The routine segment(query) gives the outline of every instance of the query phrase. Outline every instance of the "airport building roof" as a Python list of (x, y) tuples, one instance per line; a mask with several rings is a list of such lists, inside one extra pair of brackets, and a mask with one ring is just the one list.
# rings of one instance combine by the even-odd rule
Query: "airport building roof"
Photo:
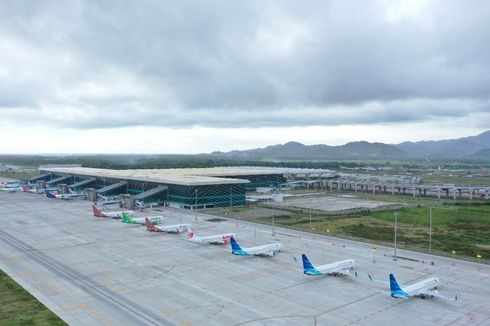
[(191, 186), (206, 185), (231, 184), (238, 184), (249, 183), (249, 181), (244, 179), (232, 178), (236, 176), (264, 175), (277, 174), (319, 174), (330, 173), (330, 170), (310, 169), (274, 168), (254, 167), (224, 167), (202, 168), (159, 169), (135, 169), (123, 170), (103, 169), (79, 167), (41, 167), (40, 171), (62, 174), (71, 174), (92, 177), (111, 178), (152, 182), (167, 184), (175, 184)]

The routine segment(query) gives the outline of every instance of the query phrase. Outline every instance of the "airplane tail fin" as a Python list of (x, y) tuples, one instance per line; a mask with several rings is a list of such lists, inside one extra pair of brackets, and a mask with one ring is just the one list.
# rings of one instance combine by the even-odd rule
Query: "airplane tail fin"
[(231, 238), (235, 237), (234, 236), (233, 234), (227, 234), (229, 235), (224, 235), (223, 238), (223, 244), (225, 244), (225, 245), (229, 243)]
[(129, 214), (125, 213), (127, 212), (122, 212), (121, 215), (121, 221), (124, 222), (128, 222), (130, 221), (130, 217)]
[(46, 197), (51, 198), (56, 198), (56, 196), (50, 192), (50, 191), (46, 189), (45, 192), (46, 190)]
[(154, 231), (155, 229), (155, 228), (152, 222), (147, 218), (145, 218), (145, 224), (147, 228), (147, 231)]
[(103, 212), (99, 209), (94, 205), (92, 205), (94, 216), (99, 217), (107, 217), (102, 213)]
[(230, 238), (230, 242), (232, 250), (232, 252), (239, 252), (243, 250), (234, 238)]
[(302, 258), (304, 271), (304, 274), (315, 275), (317, 275), (321, 273), (314, 267), (305, 254), (302, 254)]
[(399, 285), (395, 278), (393, 274), (389, 274), (391, 296), (396, 298), (397, 297), (407, 297), (408, 295)]

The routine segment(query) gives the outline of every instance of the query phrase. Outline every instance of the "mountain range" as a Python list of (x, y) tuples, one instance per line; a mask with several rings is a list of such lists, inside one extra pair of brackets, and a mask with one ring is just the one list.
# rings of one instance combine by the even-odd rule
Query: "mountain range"
[(247, 150), (235, 150), (228, 152), (214, 152), (209, 155), (220, 157), (253, 160), (275, 159), (308, 160), (356, 159), (467, 159), (490, 160), (490, 129), (478, 135), (456, 139), (435, 141), (405, 142), (398, 144), (371, 143), (364, 141), (351, 142), (344, 145), (335, 146), (331, 146), (323, 144), (311, 145), (306, 145), (292, 141), (285, 144), (272, 145), (264, 148), (251, 149)]

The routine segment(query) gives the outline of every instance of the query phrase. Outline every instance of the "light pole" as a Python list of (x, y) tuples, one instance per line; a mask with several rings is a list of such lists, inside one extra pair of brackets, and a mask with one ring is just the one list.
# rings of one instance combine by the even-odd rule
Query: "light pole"
[(453, 260), (452, 265), (455, 265), (455, 257), (456, 251), (453, 249), (451, 252)]
[(231, 215), (233, 207), (232, 200), (232, 185), (230, 185), (230, 215)]
[(394, 261), (398, 260), (397, 259), (397, 212), (395, 212), (394, 215)]
[(429, 207), (429, 253), (431, 253), (432, 249), (432, 207), (433, 206)]
[(376, 261), (375, 257), (377, 249), (376, 247), (372, 247), (371, 249), (373, 254), (373, 263), (376, 263)]
[(476, 256), (479, 266), (478, 265), (478, 270), (481, 270), (480, 261), (482, 257), (480, 254), (477, 254)]
[(273, 205), (272, 216), (272, 236), (275, 236), (275, 208)]
[(311, 232), (312, 229), (312, 206), (311, 208), (312, 203), (312, 199), (310, 197), (310, 201), (309, 216), (309, 226)]
[(195, 192), (195, 207), (194, 205), (195, 213), (195, 221), (197, 221), (197, 200), (198, 196), (197, 198), (198, 189), (196, 187)]

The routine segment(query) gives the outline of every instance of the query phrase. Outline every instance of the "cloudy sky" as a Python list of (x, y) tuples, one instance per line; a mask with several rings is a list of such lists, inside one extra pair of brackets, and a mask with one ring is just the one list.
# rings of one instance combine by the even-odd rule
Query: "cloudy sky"
[(308, 144), (323, 143), (334, 145), (356, 140), (380, 141), (390, 143), (412, 140), (456, 138), (476, 134), (490, 128), (490, 1), (391, 1), (325, 1), (218, 1), (0, 1), (0, 153), (120, 152), (127, 153), (192, 153), (251, 148), (295, 140)]

